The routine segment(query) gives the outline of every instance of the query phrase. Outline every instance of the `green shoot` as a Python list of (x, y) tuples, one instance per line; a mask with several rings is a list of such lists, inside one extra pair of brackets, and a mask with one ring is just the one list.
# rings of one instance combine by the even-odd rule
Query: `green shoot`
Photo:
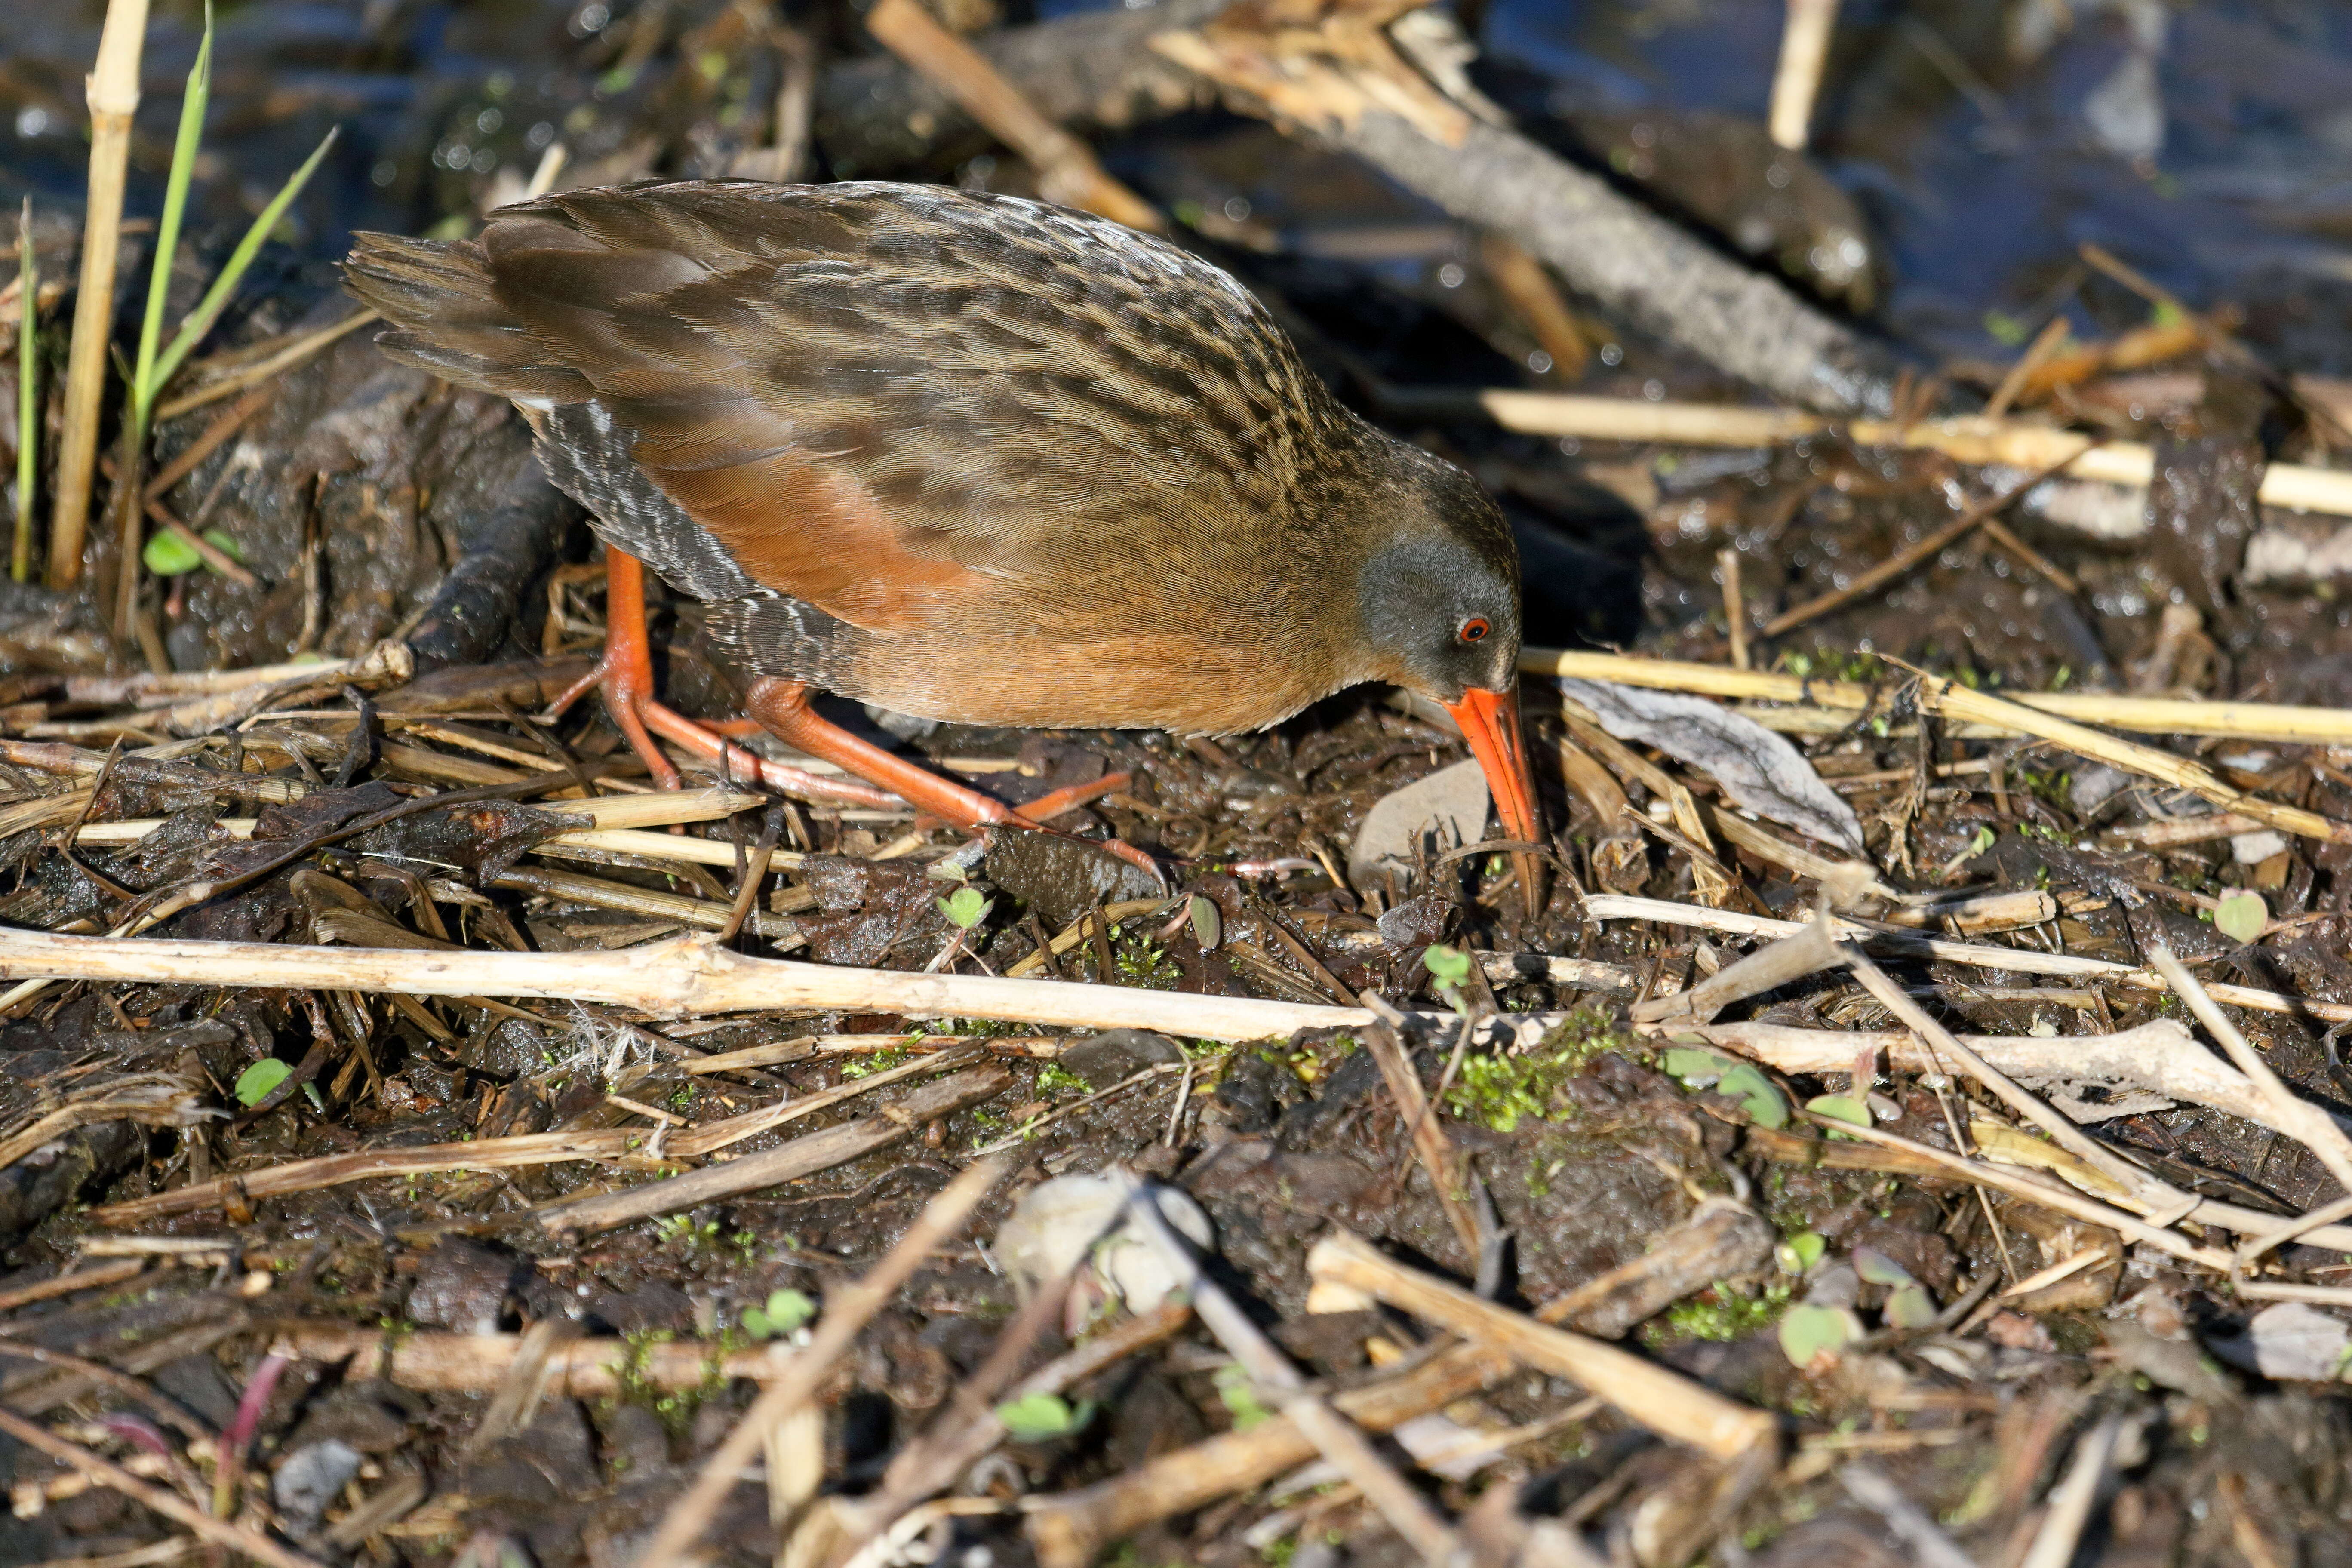
[(1467, 1013), (1464, 992), (1469, 982), (1471, 960), (1466, 952), (1443, 944), (1432, 944), (1423, 952), (1423, 963), (1432, 975), (1438, 992), (1449, 1006), (1458, 1013)]
[(186, 357), (223, 314), (247, 270), (339, 136), (339, 129), (331, 130), (320, 145), (257, 216), (194, 311), (186, 320), (154, 367), (150, 397), (168, 383)]
[(29, 580), (33, 522), (37, 474), (38, 415), (37, 372), (37, 264), (31, 236), (31, 200), (28, 195), (22, 203), (18, 237), (20, 333), (18, 346), (16, 517), (11, 562), (11, 577), (19, 584)]
[(291, 1075), (292, 1067), (280, 1058), (264, 1058), (253, 1063), (242, 1071), (235, 1083), (234, 1091), (240, 1102), (248, 1107), (257, 1105)]
[(142, 449), (154, 409), (164, 387), (220, 318), (260, 250), (319, 166), (340, 132), (332, 130), (256, 218), (205, 294), (166, 344), (162, 337), (172, 270), (202, 139), (212, 68), (213, 26), (209, 5), (196, 61), (187, 80), (161, 217), (136, 362), (128, 374), (131, 398), (130, 422), (134, 446)]
[(214, 32), (209, 2), (200, 47), (186, 84), (161, 216), (135, 368), (131, 378), (134, 425), (142, 435), (147, 427), (158, 385), (154, 374), (171, 278), (208, 104)]

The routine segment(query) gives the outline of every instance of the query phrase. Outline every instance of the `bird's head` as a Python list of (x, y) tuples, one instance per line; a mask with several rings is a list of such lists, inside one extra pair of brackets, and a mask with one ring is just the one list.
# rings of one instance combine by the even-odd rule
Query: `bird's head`
[[(1356, 584), (1359, 621), (1370, 662), (1381, 678), (1441, 704), (1454, 717), (1486, 775), (1499, 817), (1512, 839), (1543, 842), (1517, 712), (1517, 667), (1522, 630), (1519, 564), (1510, 529), (1495, 504), (1466, 472), (1423, 451), (1384, 438), (1388, 461), (1376, 465), (1381, 479), (1370, 501), (1372, 542)], [(1533, 858), (1524, 857), (1520, 873), (1530, 894), (1536, 888)]]

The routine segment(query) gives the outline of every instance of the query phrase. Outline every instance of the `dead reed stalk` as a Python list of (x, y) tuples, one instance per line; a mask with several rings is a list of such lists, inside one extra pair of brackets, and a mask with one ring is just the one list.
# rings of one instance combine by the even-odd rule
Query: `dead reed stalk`
[(140, 66), (148, 11), (147, 0), (110, 0), (95, 68), (88, 79), (91, 142), (80, 277), (68, 363), (63, 426), (54, 501), (47, 577), (52, 589), (70, 588), (79, 580), (97, 453), (132, 118), (139, 101)]

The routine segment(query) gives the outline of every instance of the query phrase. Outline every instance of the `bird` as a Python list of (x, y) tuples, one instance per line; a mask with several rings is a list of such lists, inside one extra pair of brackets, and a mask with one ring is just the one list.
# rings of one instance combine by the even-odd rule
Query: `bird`
[(839, 728), (809, 705), (819, 689), (927, 719), (987, 726), (1158, 730), (1202, 737), (1263, 731), (1342, 689), (1382, 681), (1441, 703), (1461, 727), (1512, 841), (1542, 842), (1515, 695), (1521, 582), (1510, 528), (1469, 473), (1356, 416), (1313, 373), (1264, 305), (1233, 275), (1165, 240), (1082, 212), (1022, 198), (919, 184), (656, 180), (558, 192), (492, 212), (475, 238), (432, 240), (362, 232), (345, 263), (346, 288), (389, 323), (376, 342), (390, 358), (513, 402), (551, 479), (589, 511), (608, 563), (607, 644), (599, 664), (556, 708), (593, 689), (659, 784), (677, 782), (648, 728), (710, 758), (725, 742), (658, 702), (644, 618), (644, 568), (708, 605), (707, 637), (746, 679), (745, 709), (779, 739), (967, 830), (1035, 820)]

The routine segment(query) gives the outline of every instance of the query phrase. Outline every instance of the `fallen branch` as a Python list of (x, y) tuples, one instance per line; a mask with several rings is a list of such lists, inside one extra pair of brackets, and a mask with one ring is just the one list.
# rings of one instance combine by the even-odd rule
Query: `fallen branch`
[[(325, 1327), (311, 1321), (273, 1324), (273, 1341), (306, 1361), (337, 1365), (348, 1380), (381, 1379), (412, 1390), (433, 1392), (486, 1392), (499, 1386), (522, 1350), (525, 1335), (383, 1331)], [(632, 1386), (677, 1391), (705, 1386), (716, 1377), (770, 1382), (791, 1365), (795, 1352), (780, 1342), (749, 1348), (722, 1342), (604, 1339), (576, 1339), (555, 1346), (546, 1355), (549, 1393), (586, 1399), (627, 1397)]]
[[(1384, 25), (1412, 5), (1296, 7), (1263, 33), (1254, 8), (1177, 0), (1170, 5), (1011, 30), (977, 45), (1013, 88), (1048, 119), (1067, 128), (1117, 130), (1223, 98), (1234, 107), (1308, 133), (1359, 158), (1480, 232), (1503, 235), (1553, 268), (1572, 288), (1644, 329), (1737, 376), (1801, 404), (1840, 413), (1885, 412), (1891, 405), (1895, 356), (1802, 300), (1780, 280), (1749, 269), (1520, 134), (1463, 111), (1396, 57)], [(868, 64), (830, 72), (820, 94), (819, 136), (829, 151), (867, 177), (978, 146), (971, 122), (945, 93), (906, 70)], [(1444, 25), (1423, 11), (1414, 26)]]
[[(1093, 984), (862, 969), (741, 957), (699, 937), (684, 936), (614, 952), (537, 953), (436, 952), (75, 936), (0, 930), (0, 980), (33, 977), (127, 983), (394, 992), (409, 995), (540, 997), (605, 1003), (669, 1018), (781, 1009), (888, 1013), (908, 1017), (988, 1018), (1075, 1028), (1135, 1027), (1196, 1038), (1243, 1041), (1287, 1036), (1302, 1028), (1366, 1026), (1375, 1016), (1366, 1010)], [(1497, 1019), (1505, 1027), (1540, 1030), (1549, 1016), (1531, 1015)]]
[[(2113, 1035), (2049, 1037), (1962, 1035), (1958, 1038), (1996, 1068), (2014, 1078), (2039, 1083), (2057, 1080), (2151, 1094), (2214, 1109), (2257, 1122), (2266, 1122), (2267, 1101), (2246, 1078), (2198, 1044), (2177, 1021), (2158, 1019)], [(1892, 1069), (1910, 1073), (1948, 1072), (1951, 1068), (1910, 1030), (1830, 1031), (1752, 1021), (1706, 1025), (1688, 1021), (1651, 1026), (1656, 1033), (1695, 1037), (1752, 1058), (1785, 1074), (1847, 1072), (1862, 1050), (1883, 1053)]]
[(585, 1234), (792, 1182), (886, 1148), (920, 1127), (1001, 1093), (1013, 1083), (1010, 1071), (992, 1064), (968, 1070), (922, 1089), (872, 1115), (803, 1136), (778, 1147), (629, 1189), (531, 1209), (520, 1216), (499, 1215), (500, 1225), (516, 1216), (533, 1220), (550, 1234)]
[[(2118, 963), (2019, 948), (2000, 948), (1880, 929), (1833, 916), (1839, 936), (1878, 949), (1990, 970), (2105, 979), (2140, 990), (2160, 992), (2168, 988), (2161, 973)], [(1795, 934), (1804, 923), (1638, 897), (1591, 894), (1584, 901), (1584, 913), (1592, 920), (1625, 919), (1648, 921), (1741, 935), (1778, 937)], [(2352, 1005), (2331, 1003), (2234, 984), (2208, 984), (2207, 989), (2217, 1001), (2258, 1011), (2317, 1017), (2333, 1022), (2352, 1022)], [(5, 938), (0, 935), (0, 955), (5, 955)]]
[(2226, 1052), (2264, 1103), (2265, 1113), (2250, 1118), (2305, 1144), (2345, 1190), (2352, 1194), (2352, 1139), (2326, 1110), (2297, 1097), (2216, 1004), (2208, 987), (2185, 967), (2168, 948), (2159, 944), (2149, 951), (2149, 959)]
[[(2153, 449), (2144, 443), (2109, 441), (2042, 423), (1970, 416), (1902, 423), (1883, 419), (1856, 420), (1842, 425), (1791, 409), (1662, 402), (1582, 395), (1496, 389), (1471, 394), (1394, 392), (1388, 400), (1392, 406), (1432, 416), (1450, 408), (1479, 411), (1507, 430), (1554, 437), (1738, 447), (1766, 447), (1835, 433), (1857, 446), (1935, 450), (1967, 465), (2010, 467), (2030, 472), (2054, 469), (2064, 477), (2145, 489), (2156, 471)], [(2263, 506), (2352, 516), (2352, 472), (2292, 464), (2273, 464), (2264, 470), (2257, 498)]]
[(1307, 1268), (1313, 1279), (1359, 1290), (1433, 1324), (1503, 1352), (1517, 1363), (1568, 1379), (1598, 1394), (1649, 1430), (1727, 1463), (1777, 1446), (1778, 1426), (1771, 1414), (1738, 1404), (1658, 1363), (1484, 1300), (1464, 1288), (1398, 1263), (1354, 1235), (1339, 1230), (1318, 1243), (1308, 1253)]
[[(2020, 692), (2002, 700), (2002, 707), (2143, 733), (2216, 736), (2296, 743), (2352, 745), (2352, 710), (2239, 701), (2206, 701), (2087, 693), (2053, 694)], [(1575, 678), (1725, 699), (1799, 705), (1843, 715), (1866, 713), (1887, 707), (1891, 692), (1885, 688), (1695, 663), (1529, 646), (1521, 649), (1519, 667), (1523, 674)], [(2021, 715), (2007, 714), (1979, 721), (2005, 734), (2038, 734), (2039, 730), (2015, 728)]]
[[(247, 1202), (363, 1180), (517, 1168), (583, 1160), (635, 1162), (652, 1167), (662, 1163), (650, 1157), (651, 1135), (642, 1129), (611, 1129), (553, 1132), (321, 1156), (184, 1186), (93, 1210), (91, 1218), (117, 1226), (223, 1206), (234, 1198)], [(673, 1161), (706, 1156), (745, 1139), (911, 1077), (963, 1068), (978, 1053), (962, 1049), (926, 1057), (828, 1089), (723, 1120), (700, 1124), (665, 1137), (662, 1157)]]

